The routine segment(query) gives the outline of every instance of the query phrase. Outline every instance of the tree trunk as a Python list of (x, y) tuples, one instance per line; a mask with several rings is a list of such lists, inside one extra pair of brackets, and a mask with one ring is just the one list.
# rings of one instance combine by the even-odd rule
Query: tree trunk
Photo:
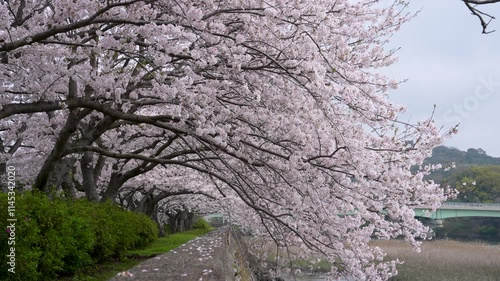
[(170, 230), (172, 233), (184, 231), (192, 229), (194, 221), (194, 214), (190, 212), (187, 210), (183, 210), (171, 215), (168, 215), (169, 219), (169, 222)]
[(99, 202), (99, 196), (96, 189), (96, 182), (94, 178), (94, 171), (92, 163), (92, 152), (85, 152), (82, 157), (80, 161), (83, 178), (83, 185), (87, 199), (91, 202)]
[(158, 216), (158, 201), (154, 199), (154, 195), (152, 192), (148, 192), (141, 200), (138, 204), (133, 210), (137, 212), (140, 212), (145, 214), (153, 220), (157, 225), (159, 232), (159, 237), (163, 237), (165, 234), (163, 226), (159, 221)]

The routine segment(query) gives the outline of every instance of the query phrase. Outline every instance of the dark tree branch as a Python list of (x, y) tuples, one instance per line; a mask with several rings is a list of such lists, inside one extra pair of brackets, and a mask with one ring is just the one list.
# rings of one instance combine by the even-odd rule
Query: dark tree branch
[(77, 130), (77, 126), (84, 117), (91, 113), (91, 110), (86, 109), (82, 111), (74, 110), (70, 113), (66, 122), (58, 137), (53, 149), (48, 157), (45, 161), (39, 173), (33, 186), (33, 190), (44, 190), (48, 181), (50, 174), (54, 169), (55, 164), (60, 160), (72, 134)]
[(500, 2), (500, 0), (483, 0), (485, 1), (477, 0), (462, 0), (468, 9), (471, 11), (472, 15), (477, 16), (480, 21), (483, 30), (482, 31), (483, 34), (488, 34), (494, 32), (495, 30), (488, 31), (488, 26), (495, 17), (484, 12), (483, 12), (476, 8), (479, 5), (491, 4)]
[(81, 28), (93, 24), (96, 19), (100, 16), (104, 14), (113, 8), (123, 6), (127, 6), (141, 1), (139, 0), (131, 0), (133, 1), (124, 2), (112, 3), (101, 9), (97, 11), (92, 15), (87, 18), (62, 26), (55, 27), (39, 33), (27, 36), (13, 42), (7, 43), (0, 45), (0, 52), (8, 52), (24, 46), (39, 42), (46, 39), (58, 34), (67, 32)]

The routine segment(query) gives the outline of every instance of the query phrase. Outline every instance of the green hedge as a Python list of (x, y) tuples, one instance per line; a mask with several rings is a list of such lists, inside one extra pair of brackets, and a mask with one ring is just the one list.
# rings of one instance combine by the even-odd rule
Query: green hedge
[[(145, 215), (127, 211), (111, 203), (91, 203), (85, 200), (78, 200), (74, 202), (60, 199), (50, 200), (44, 195), (28, 192), (23, 194), (17, 194), (15, 200), (15, 211), (17, 220), (15, 230), (15, 274), (8, 273), (8, 254), (12, 245), (8, 245), (9, 234), (5, 228), (0, 231), (0, 250), (2, 254), (0, 268), (0, 280), (52, 280), (59, 275), (66, 275), (74, 273), (79, 268), (115, 258), (120, 257), (123, 251), (140, 248), (156, 240), (158, 236), (157, 225)], [(0, 192), (0, 221), (7, 227), (7, 194)]]

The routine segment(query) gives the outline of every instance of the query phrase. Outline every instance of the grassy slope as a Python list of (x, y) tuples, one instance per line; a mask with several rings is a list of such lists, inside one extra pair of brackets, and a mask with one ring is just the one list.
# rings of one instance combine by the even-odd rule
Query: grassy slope
[(61, 281), (104, 281), (109, 279), (118, 273), (118, 272), (125, 271), (146, 260), (154, 256), (161, 254), (177, 247), (198, 236), (208, 233), (211, 230), (204, 230), (200, 229), (198, 230), (192, 230), (173, 234), (160, 238), (155, 242), (143, 249), (129, 251), (125, 253), (125, 257), (119, 260), (83, 269), (74, 276), (72, 277), (62, 277), (57, 280)]

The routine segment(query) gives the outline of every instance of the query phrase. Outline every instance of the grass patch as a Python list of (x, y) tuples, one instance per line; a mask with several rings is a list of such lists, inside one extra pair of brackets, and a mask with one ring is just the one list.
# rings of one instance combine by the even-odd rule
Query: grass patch
[(58, 278), (59, 281), (105, 281), (113, 277), (119, 272), (125, 271), (146, 260), (157, 255), (167, 252), (197, 237), (207, 233), (212, 229), (196, 229), (168, 235), (157, 240), (143, 249), (126, 251), (122, 259), (111, 262), (107, 262), (102, 264), (84, 268), (77, 272), (75, 276)]
[(197, 237), (208, 233), (211, 229), (196, 229), (172, 234), (160, 238), (144, 249), (133, 250), (127, 251), (125, 255), (128, 257), (152, 257), (162, 253), (167, 252)]

